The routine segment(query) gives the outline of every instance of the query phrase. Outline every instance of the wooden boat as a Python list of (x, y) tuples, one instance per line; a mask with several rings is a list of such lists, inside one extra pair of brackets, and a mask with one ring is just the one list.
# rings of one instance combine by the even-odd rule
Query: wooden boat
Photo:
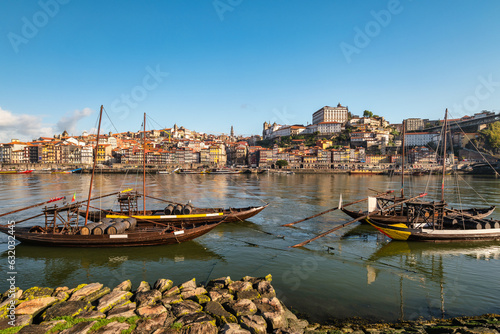
[(0, 171), (0, 174), (29, 174), (33, 172), (33, 170), (25, 170), (21, 171), (17, 170), (7, 170), (5, 171)]
[(379, 175), (383, 173), (383, 171), (379, 170), (361, 169), (356, 169), (358, 170), (353, 170), (349, 171), (349, 174), (354, 175)]
[(225, 169), (212, 169), (214, 170), (210, 170), (206, 173), (213, 174), (221, 174), (225, 175), (240, 174), (243, 172), (239, 170)]
[(52, 174), (67, 174), (80, 173), (82, 172), (82, 168), (75, 168), (77, 169), (69, 170), (57, 170), (52, 172)]
[[(10, 235), (12, 232), (16, 240), (29, 244), (42, 246), (63, 247), (120, 247), (165, 245), (178, 243), (194, 239), (210, 231), (221, 223), (224, 220), (220, 220), (213, 222), (205, 222), (193, 224), (185, 224), (182, 226), (174, 226), (167, 224), (160, 226), (144, 227), (144, 226), (126, 230), (121, 233), (113, 234), (106, 233), (98, 235), (92, 234), (86, 235), (82, 233), (82, 229), (86, 225), (78, 224), (77, 219), (79, 213), (74, 211), (79, 207), (72, 204), (60, 207), (56, 206), (44, 209), (45, 219), (45, 226), (21, 227), (15, 227), (13, 233), (11, 228), (7, 225), (0, 225), (0, 232)], [(72, 223), (76, 218), (76, 224)], [(63, 217), (66, 212), (67, 217)]]
[(368, 222), (382, 233), (394, 240), (415, 241), (441, 242), (460, 241), (483, 241), (500, 240), (500, 220), (480, 219), (465, 215), (452, 217), (448, 217), (444, 214), (445, 208), (443, 203), (438, 203), (420, 202), (416, 201), (405, 203), (408, 207), (410, 214), (406, 223), (398, 222), (382, 222), (368, 217)]
[[(226, 222), (236, 222), (245, 220), (256, 215), (266, 208), (269, 204), (239, 208), (197, 208), (189, 204), (183, 205), (176, 203), (170, 203), (163, 209), (142, 211), (137, 209), (137, 199), (142, 196), (136, 192), (131, 192), (118, 195), (118, 201), (121, 208), (117, 211), (107, 210), (93, 211), (89, 211), (88, 220), (96, 222), (104, 218), (108, 218), (115, 219), (120, 218), (125, 219), (131, 217), (136, 219), (139, 225), (153, 225), (157, 223), (181, 224), (184, 223), (211, 222), (222, 220)], [(84, 216), (86, 212), (80, 212), (80, 215)]]
[(208, 172), (204, 170), (187, 170), (179, 169), (175, 171), (175, 173), (180, 174), (207, 174)]

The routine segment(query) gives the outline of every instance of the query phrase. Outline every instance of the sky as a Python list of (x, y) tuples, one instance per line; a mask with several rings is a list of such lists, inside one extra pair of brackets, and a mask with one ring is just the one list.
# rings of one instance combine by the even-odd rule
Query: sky
[(485, 110), (500, 112), (500, 2), (493, 0), (476, 1), (384, 0), (363, 1), (331, 0), (221, 0), (107, 1), (44, 0), (34, 1), (3, 0), (0, 4), (0, 143), (14, 139), (27, 140), (61, 133), (65, 130), (72, 135), (80, 135), (82, 131), (95, 132), (100, 106), (104, 106), (103, 132), (139, 131), (144, 113), (148, 114), (147, 129), (169, 128), (176, 124), (195, 131), (216, 134), (229, 133), (232, 125), (236, 135), (261, 134), (264, 121), (282, 124), (311, 124), (313, 113), (324, 106), (347, 105), (351, 114), (360, 115), (367, 109), (395, 124), (411, 117), (442, 119), (447, 107), (453, 119)]

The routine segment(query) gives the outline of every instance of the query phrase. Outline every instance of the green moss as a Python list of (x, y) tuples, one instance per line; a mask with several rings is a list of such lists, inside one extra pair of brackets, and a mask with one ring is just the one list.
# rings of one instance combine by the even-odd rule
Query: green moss
[(73, 289), (72, 293), (74, 293), (79, 290), (88, 285), (89, 284), (84, 284), (86, 283), (78, 285), (75, 289)]
[(24, 326), (18, 326), (16, 327), (10, 327), (1, 331), (2, 334), (11, 334), (19, 332)]
[(174, 322), (170, 327), (173, 329), (179, 330), (183, 327), (182, 323), (178, 322)]

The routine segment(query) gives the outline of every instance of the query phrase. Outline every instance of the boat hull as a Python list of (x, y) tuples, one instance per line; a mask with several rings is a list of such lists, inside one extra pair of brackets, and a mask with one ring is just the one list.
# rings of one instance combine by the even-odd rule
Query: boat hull
[[(147, 225), (152, 226), (156, 223), (167, 224), (200, 223), (213, 222), (223, 220), (226, 222), (237, 222), (245, 220), (256, 215), (266, 208), (268, 204), (257, 207), (222, 209), (195, 209), (192, 214), (184, 215), (169, 215), (153, 214), (156, 212), (149, 212), (145, 215), (139, 214), (132, 214), (131, 217), (135, 218), (140, 225)], [(92, 221), (98, 221), (104, 218), (112, 218), (110, 219), (120, 218), (125, 219), (130, 217), (119, 212), (101, 211), (90, 211), (88, 219)], [(81, 216), (85, 217), (85, 212), (80, 212)]]
[(434, 229), (428, 228), (414, 229), (408, 228), (405, 224), (399, 223), (395, 224), (378, 222), (368, 218), (369, 223), (382, 233), (394, 240), (407, 241), (441, 242), (466, 241), (496, 241), (500, 240), (500, 228), (488, 229)]
[[(122, 247), (145, 246), (151, 246), (175, 244), (191, 240), (207, 233), (219, 225), (221, 221), (200, 225), (182, 230), (174, 230), (167, 228), (160, 228), (156, 227), (150, 228), (138, 228), (133, 231), (126, 231), (125, 233), (109, 235), (108, 234), (100, 235), (65, 234), (36, 232), (30, 231), (30, 227), (24, 228), (17, 227), (14, 233), (16, 240), (24, 243), (41, 246), (60, 247), (81, 247), (90, 248), (95, 247)], [(8, 234), (10, 230), (5, 226), (0, 226), (0, 232)]]

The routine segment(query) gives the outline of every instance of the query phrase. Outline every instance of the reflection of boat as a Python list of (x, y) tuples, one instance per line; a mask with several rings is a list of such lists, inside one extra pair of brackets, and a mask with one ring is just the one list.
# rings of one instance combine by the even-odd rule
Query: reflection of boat
[(227, 175), (236, 174), (240, 174), (243, 172), (239, 170), (225, 169), (212, 169), (214, 170), (210, 170), (206, 173), (215, 174), (223, 174)]
[(0, 174), (28, 174), (33, 172), (33, 170), (21, 170), (23, 171), (17, 170), (6, 170), (4, 171), (0, 171)]
[(484, 259), (500, 259), (500, 245), (495, 242), (486, 242), (482, 243), (472, 242), (465, 242), (449, 243), (437, 245), (433, 243), (407, 242), (404, 241), (400, 242), (390, 242), (380, 248), (371, 256), (369, 260), (376, 261), (382, 258), (395, 257), (393, 256), (407, 255), (438, 256), (453, 255), (457, 256), (464, 255), (472, 257), (479, 260)]
[(207, 171), (203, 170), (191, 170), (179, 169), (175, 171), (175, 173), (180, 174), (207, 174)]

